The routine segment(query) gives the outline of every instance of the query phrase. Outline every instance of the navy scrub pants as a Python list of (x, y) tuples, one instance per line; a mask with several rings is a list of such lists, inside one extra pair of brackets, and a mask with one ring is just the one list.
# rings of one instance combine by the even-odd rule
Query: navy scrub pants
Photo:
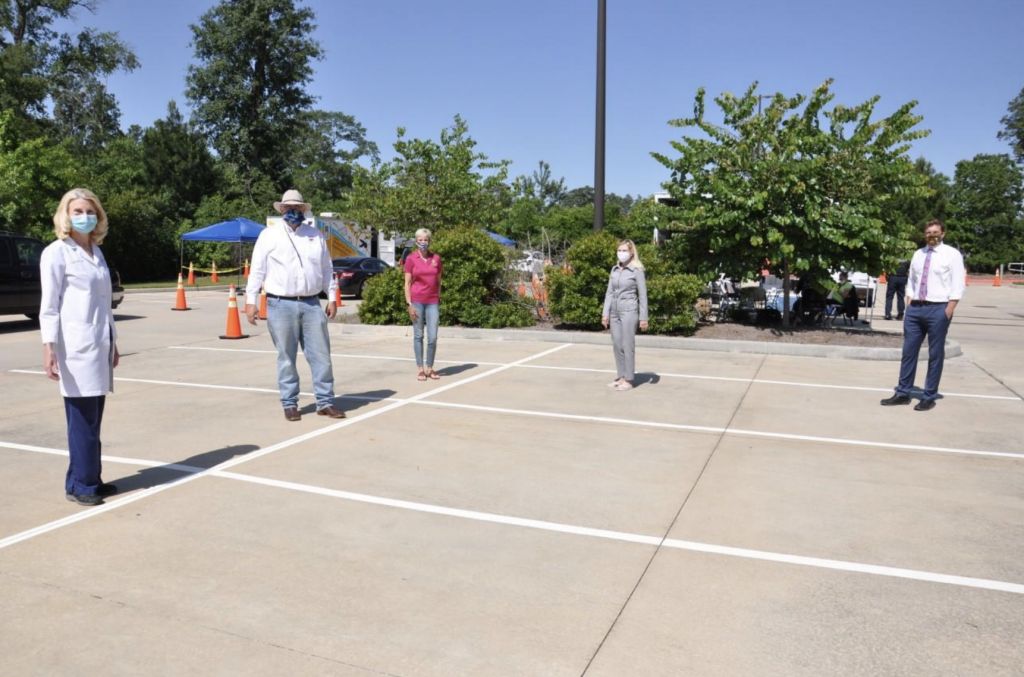
[(64, 397), (68, 431), (68, 437), (70, 460), (65, 486), (66, 493), (77, 495), (95, 495), (101, 483), (101, 450), (100, 431), (106, 396), (94, 396), (92, 397)]

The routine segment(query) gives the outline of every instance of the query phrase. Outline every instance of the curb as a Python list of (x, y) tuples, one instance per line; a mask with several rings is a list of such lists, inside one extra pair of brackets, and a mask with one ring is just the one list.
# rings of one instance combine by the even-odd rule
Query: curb
[[(880, 361), (901, 361), (902, 348), (873, 348), (869, 347), (704, 339), (638, 335), (635, 340), (638, 347), (665, 349), (733, 353), (783, 355), (837, 359)], [(588, 332), (503, 329), (488, 329), (441, 326), (438, 337), (504, 341), (526, 341), (602, 345), (611, 346), (610, 334)], [(330, 324), (336, 333), (353, 336), (412, 337), (412, 326), (370, 325), (339, 323)], [(945, 349), (947, 359), (961, 356), (963, 352), (958, 342), (947, 339)], [(927, 351), (922, 351), (919, 360), (927, 360)]]

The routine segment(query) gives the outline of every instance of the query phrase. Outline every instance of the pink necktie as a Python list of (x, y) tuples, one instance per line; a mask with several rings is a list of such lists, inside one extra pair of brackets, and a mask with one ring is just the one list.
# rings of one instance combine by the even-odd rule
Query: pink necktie
[(919, 300), (923, 301), (927, 300), (928, 280), (930, 265), (930, 259), (934, 250), (928, 247), (922, 273), (922, 279), (919, 294)]

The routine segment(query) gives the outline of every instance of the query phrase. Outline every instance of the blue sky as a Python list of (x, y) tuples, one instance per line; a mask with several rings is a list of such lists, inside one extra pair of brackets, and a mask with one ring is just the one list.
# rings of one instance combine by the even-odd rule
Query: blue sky
[[(672, 154), (669, 142), (682, 134), (666, 121), (690, 115), (696, 89), (703, 85), (711, 96), (726, 91), (740, 93), (756, 79), (762, 93), (808, 93), (827, 78), (834, 78), (835, 102), (852, 105), (881, 94), (876, 114), (884, 116), (913, 99), (931, 136), (916, 143), (910, 155), (927, 157), (941, 171), (952, 176), (957, 161), (982, 153), (1008, 153), (1009, 145), (995, 138), (1008, 104), (1024, 87), (1021, 29), (1024, 24), (1024, 3), (1019, 0), (820, 0), (758, 1), (608, 0), (608, 77), (606, 186), (610, 192), (647, 195), (659, 191), (668, 171), (649, 156), (652, 150)], [(593, 184), (596, 0), (305, 0), (317, 13), (319, 27), (313, 36), (327, 49), (310, 87), (321, 109), (343, 111), (358, 118), (387, 158), (398, 126), (406, 126), (409, 136), (435, 138), (457, 113), (466, 119), (480, 150), (495, 159), (512, 159), (511, 175), (529, 174), (542, 159), (571, 187)], [(78, 12), (78, 25), (118, 31), (143, 64), (135, 73), (114, 75), (108, 84), (120, 101), (123, 125), (149, 125), (164, 116), (169, 99), (186, 109), (184, 76), (192, 57), (190, 24), (215, 3), (210, 0), (101, 0), (97, 13)]]

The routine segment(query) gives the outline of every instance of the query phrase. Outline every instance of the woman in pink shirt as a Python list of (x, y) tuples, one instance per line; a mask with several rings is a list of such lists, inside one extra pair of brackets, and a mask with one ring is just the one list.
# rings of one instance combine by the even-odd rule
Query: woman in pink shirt
[[(422, 227), (415, 234), (417, 249), (407, 256), (404, 264), (405, 280), (404, 288), (410, 316), (414, 326), (414, 349), (418, 370), (417, 380), (424, 381), (428, 378), (436, 380), (440, 378), (433, 368), (436, 347), (439, 318), (439, 294), (443, 268), (440, 255), (429, 251), (431, 231)], [(427, 353), (424, 367), (423, 344), (424, 322), (427, 328)]]

